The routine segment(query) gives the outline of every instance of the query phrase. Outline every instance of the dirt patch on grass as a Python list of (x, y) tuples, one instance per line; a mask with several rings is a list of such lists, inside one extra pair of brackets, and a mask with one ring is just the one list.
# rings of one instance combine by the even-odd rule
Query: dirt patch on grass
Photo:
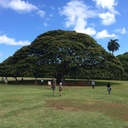
[(105, 114), (106, 115), (114, 118), (123, 120), (128, 121), (128, 106), (126, 104), (112, 103), (104, 102), (100, 101), (96, 101), (91, 103), (87, 103), (84, 101), (80, 103), (76, 101), (59, 100), (58, 100), (47, 100), (46, 102), (46, 106), (49, 107), (53, 107), (60, 110), (67, 111), (91, 111), (93, 112), (97, 111)]

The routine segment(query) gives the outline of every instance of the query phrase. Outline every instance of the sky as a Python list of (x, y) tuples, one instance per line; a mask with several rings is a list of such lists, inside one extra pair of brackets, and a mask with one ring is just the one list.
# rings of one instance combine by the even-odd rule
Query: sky
[(24, 46), (30, 45), (34, 39), (41, 34), (53, 30), (59, 30), (57, 29), (75, 31), (81, 33), (85, 33), (89, 35), (94, 38), (97, 42), (99, 44), (108, 52), (107, 46), (110, 39), (118, 39), (118, 44), (120, 45), (119, 50), (114, 52), (115, 56), (128, 52), (128, 13), (127, 0), (0, 0), (0, 63), (7, 59), (10, 55), (12, 57), (15, 52)]

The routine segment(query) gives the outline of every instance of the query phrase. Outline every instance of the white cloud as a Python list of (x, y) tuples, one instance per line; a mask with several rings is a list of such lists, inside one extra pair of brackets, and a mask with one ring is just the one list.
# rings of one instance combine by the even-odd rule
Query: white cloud
[(116, 0), (94, 0), (92, 1), (96, 2), (96, 6), (99, 8), (101, 8), (106, 9), (115, 14), (119, 13), (114, 9), (114, 6), (118, 6), (116, 5), (118, 4)]
[(94, 28), (88, 27), (85, 29), (85, 33), (93, 36), (94, 35), (96, 34), (96, 30)]
[(77, 32), (84, 33), (85, 33), (92, 36), (96, 34), (96, 30), (94, 28), (88, 27), (87, 28), (82, 30), (82, 29), (77, 31)]
[(49, 25), (45, 22), (43, 23), (46, 28), (47, 26)]
[[(111, 37), (115, 37), (117, 36), (113, 33), (114, 34), (109, 34), (106, 29), (102, 31), (97, 33), (94, 27), (95, 27), (93, 20), (91, 21), (93, 22), (88, 24), (88, 19), (90, 18), (99, 18), (100, 21), (101, 19), (101, 24), (104, 25), (108, 26), (116, 22), (115, 15), (120, 13), (117, 12), (114, 7), (118, 4), (115, 0), (106, 0), (108, 1), (102, 0), (93, 0), (98, 8), (92, 8), (90, 5), (90, 7), (84, 3), (86, 1), (80, 0), (72, 0), (66, 4), (61, 10), (60, 8), (60, 14), (65, 16), (65, 25), (68, 29), (68, 27), (73, 27), (73, 29), (77, 32), (85, 33), (89, 35), (94, 36), (94, 35), (98, 38), (106, 38)], [(89, 24), (94, 24), (94, 26), (90, 26)], [(97, 20), (99, 19), (95, 19)]]
[(103, 25), (107, 25), (107, 26), (112, 24), (116, 22), (115, 15), (119, 14), (120, 13), (116, 10), (115, 9), (114, 7), (118, 5), (119, 4), (115, 1), (117, 0), (92, 0), (97, 4), (95, 5), (99, 8), (97, 9), (103, 9), (101, 11), (103, 12), (99, 13), (99, 18), (101, 18), (101, 21)]
[(45, 12), (41, 10), (37, 11), (37, 14), (41, 17), (43, 18), (45, 16)]
[(16, 11), (21, 11), (22, 12), (23, 11), (28, 12), (39, 9), (35, 6), (31, 4), (26, 1), (27, 2), (20, 0), (2, 0), (4, 1), (1, 0), (0, 2), (0, 6), (4, 7), (5, 8), (9, 8)]
[(71, 2), (67, 3), (67, 5), (63, 7), (63, 8), (60, 12), (61, 15), (65, 15), (66, 16), (65, 21), (66, 21), (65, 23), (66, 27), (74, 27), (74, 30), (78, 32), (82, 32), (86, 31), (87, 23), (87, 19), (89, 18), (93, 18), (98, 15), (97, 14), (97, 13), (88, 6), (85, 4), (84, 3), (82, 0), (81, 1), (77, 0), (72, 0)]
[(25, 45), (29, 45), (30, 43), (30, 42), (26, 40), (27, 41), (17, 41), (13, 38), (10, 38), (5, 35), (1, 35), (0, 38), (0, 44), (13, 45), (20, 45), (24, 46)]
[(22, 13), (20, 12), (28, 13), (33, 11), (37, 11), (37, 14), (41, 17), (43, 17), (45, 14), (45, 12), (41, 10), (36, 6), (32, 4), (27, 1), (21, 0), (0, 0), (0, 7), (11, 9), (13, 10)]
[(115, 17), (116, 16), (112, 13), (108, 12), (104, 13), (100, 13), (99, 16), (101, 19), (101, 21), (103, 25), (107, 25), (107, 26), (112, 24), (116, 22)]
[(114, 33), (110, 34), (109, 34), (107, 30), (102, 30), (101, 32), (97, 32), (96, 37), (97, 39), (110, 38), (116, 38), (117, 37)]
[(125, 28), (120, 29), (122, 28), (114, 30), (115, 32), (123, 34), (126, 34), (127, 32)]

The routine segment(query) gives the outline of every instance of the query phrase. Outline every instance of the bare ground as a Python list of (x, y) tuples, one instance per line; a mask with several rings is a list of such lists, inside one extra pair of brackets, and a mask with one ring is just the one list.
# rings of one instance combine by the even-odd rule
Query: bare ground
[(84, 100), (82, 103), (78, 103), (75, 101), (59, 100), (47, 100), (46, 102), (46, 106), (49, 107), (53, 107), (60, 110), (67, 111), (77, 111), (75, 112), (80, 111), (89, 111), (93, 112), (97, 111), (105, 114), (106, 115), (111, 117), (114, 118), (126, 121), (128, 121), (128, 105), (124, 104), (115, 103), (111, 103), (99, 101), (96, 101), (92, 103), (86, 103)]

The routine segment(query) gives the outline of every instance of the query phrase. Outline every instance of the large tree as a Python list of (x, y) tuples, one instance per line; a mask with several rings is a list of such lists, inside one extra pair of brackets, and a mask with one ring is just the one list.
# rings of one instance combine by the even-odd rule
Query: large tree
[(110, 39), (110, 41), (108, 43), (108, 50), (113, 52), (112, 53), (113, 55), (114, 51), (117, 51), (119, 49), (120, 45), (118, 43), (118, 39)]
[(123, 69), (119, 60), (115, 58), (112, 54), (109, 53), (96, 42), (93, 38), (86, 34), (78, 33), (74, 31), (53, 30), (55, 31), (50, 31), (42, 34), (40, 35), (28, 46), (23, 47), (19, 50), (15, 52), (13, 56), (6, 59), (2, 64), (1, 62), (0, 68), (3, 71), (1, 75), (8, 75), (3, 73), (8, 73), (9, 76), (21, 76), (46, 77), (50, 77), (54, 76), (59, 78), (64, 76), (72, 78), (110, 78), (120, 77), (123, 73)]

